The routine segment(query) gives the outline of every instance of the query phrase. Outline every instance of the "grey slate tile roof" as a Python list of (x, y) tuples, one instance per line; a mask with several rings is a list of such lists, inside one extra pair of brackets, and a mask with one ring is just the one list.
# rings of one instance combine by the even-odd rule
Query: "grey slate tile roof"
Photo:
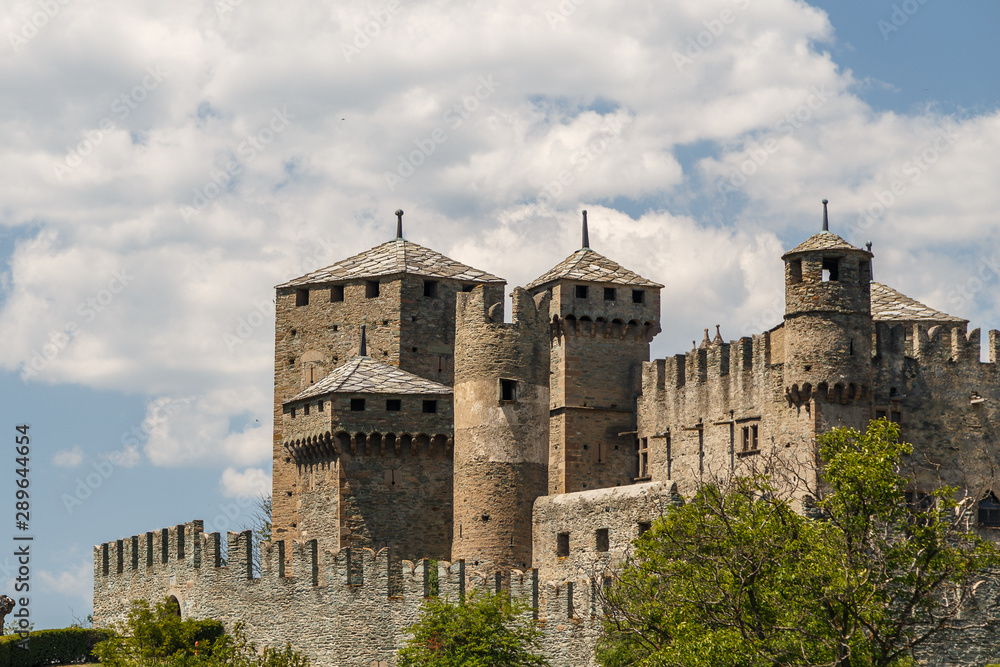
[(526, 289), (530, 290), (547, 283), (563, 279), (582, 281), (662, 288), (662, 285), (646, 279), (598, 253), (589, 248), (583, 248), (568, 257), (542, 276), (527, 284)]
[(358, 356), (336, 368), (324, 378), (284, 403), (288, 403), (318, 396), (334, 393), (424, 395), (446, 395), (452, 393), (452, 388), (426, 379), (392, 366), (375, 361), (368, 357)]
[(791, 250), (785, 253), (783, 257), (796, 253), (830, 250), (849, 250), (866, 252), (852, 245), (839, 236), (829, 231), (823, 231), (812, 236)]
[(334, 264), (279, 285), (278, 288), (290, 287), (352, 279), (367, 278), (407, 273), (406, 274), (484, 283), (506, 283), (504, 279), (466, 265), (449, 258), (440, 253), (410, 241), (395, 239)]
[(883, 284), (874, 281), (870, 283), (871, 299), (871, 309), (873, 320), (877, 322), (900, 322), (923, 321), (930, 322), (965, 323), (969, 321), (931, 308)]

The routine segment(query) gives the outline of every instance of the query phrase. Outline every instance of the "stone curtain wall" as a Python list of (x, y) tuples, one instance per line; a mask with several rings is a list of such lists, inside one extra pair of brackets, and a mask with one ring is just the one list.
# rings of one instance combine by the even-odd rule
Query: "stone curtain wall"
[[(283, 647), (286, 642), (309, 656), (315, 666), (368, 667), (376, 660), (395, 665), (395, 655), (406, 639), (405, 629), (415, 621), (430, 586), (426, 559), (415, 562), (394, 560), (388, 550), (321, 550), (315, 540), (293, 543), (277, 542), (266, 545), (262, 553), (263, 573), (256, 579), (250, 577), (250, 532), (228, 534), (228, 563), (220, 567), (220, 534), (203, 534), (201, 520), (100, 545), (94, 549), (94, 627), (108, 627), (124, 620), (132, 599), (156, 601), (170, 595), (178, 599), (183, 618), (216, 618), (229, 627), (244, 620), (249, 638), (261, 646)], [(545, 635), (543, 651), (554, 667), (594, 667), (593, 647), (600, 630), (600, 612), (595, 583), (587, 580), (540, 584), (535, 570), (514, 571), (506, 576), (512, 595), (537, 608), (537, 620)], [(439, 595), (454, 601), (473, 588), (496, 589), (496, 575), (466, 570), (464, 561), (438, 563)]]

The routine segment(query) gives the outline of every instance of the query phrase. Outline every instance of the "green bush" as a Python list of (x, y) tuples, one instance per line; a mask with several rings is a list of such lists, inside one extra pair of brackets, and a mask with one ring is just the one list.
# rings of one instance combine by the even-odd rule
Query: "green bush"
[(33, 667), (38, 665), (82, 663), (95, 661), (93, 650), (98, 643), (106, 640), (114, 634), (110, 631), (78, 628), (65, 628), (33, 631), (29, 634), (27, 650), (15, 646), (20, 639), (18, 635), (6, 635), (0, 639), (0, 667)]

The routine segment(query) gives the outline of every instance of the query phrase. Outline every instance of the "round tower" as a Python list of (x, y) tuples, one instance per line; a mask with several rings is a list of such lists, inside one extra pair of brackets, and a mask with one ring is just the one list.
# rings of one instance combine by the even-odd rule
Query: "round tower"
[(867, 396), (871, 383), (871, 348), (872, 326), (870, 292), (872, 252), (854, 247), (829, 230), (827, 200), (823, 200), (823, 230), (782, 256), (785, 263), (784, 384), (787, 399), (793, 403), (807, 403), (811, 397), (844, 404)]
[(533, 298), (522, 288), (514, 289), (512, 323), (503, 323), (503, 303), (486, 304), (484, 288), (478, 286), (470, 293), (458, 294), (455, 345), (454, 518), (452, 560), (465, 559), (468, 566), (488, 571), (530, 567), (532, 562), (532, 510), (535, 499), (547, 492), (549, 427), (549, 345), (548, 296), (543, 294)]

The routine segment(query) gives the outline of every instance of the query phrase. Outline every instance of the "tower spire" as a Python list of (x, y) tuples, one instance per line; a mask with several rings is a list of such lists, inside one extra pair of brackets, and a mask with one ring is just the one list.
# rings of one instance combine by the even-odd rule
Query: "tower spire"
[(828, 211), (827, 208), (828, 202), (827, 198), (822, 200), (823, 208), (823, 224), (822, 231), (829, 231)]
[(587, 217), (587, 211), (583, 209), (582, 214), (582, 249), (589, 249), (589, 235)]
[(394, 212), (397, 217), (397, 223), (396, 240), (403, 240), (402, 223), (402, 219), (404, 212), (402, 209), (398, 209)]
[(362, 323), (361, 330), (361, 336), (359, 352), (359, 356), (364, 357), (368, 356), (367, 352), (366, 337), (366, 325)]

